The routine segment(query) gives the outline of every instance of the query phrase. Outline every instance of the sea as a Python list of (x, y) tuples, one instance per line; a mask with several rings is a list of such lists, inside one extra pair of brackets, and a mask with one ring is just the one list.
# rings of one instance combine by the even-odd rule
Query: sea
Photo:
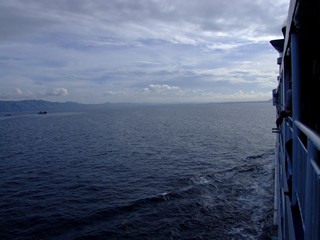
[(273, 229), (274, 170), (275, 136), (272, 132), (275, 123), (275, 110), (270, 102), (252, 102), (248, 103), (228, 103), (124, 106), (107, 109), (70, 112), (48, 112), (48, 114), (20, 113), (0, 117), (0, 239), (185, 239), (237, 239), (272, 239)]

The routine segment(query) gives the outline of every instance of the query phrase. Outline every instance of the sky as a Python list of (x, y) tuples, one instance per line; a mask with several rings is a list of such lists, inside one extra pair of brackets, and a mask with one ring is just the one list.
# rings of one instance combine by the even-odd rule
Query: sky
[(38, 99), (59, 102), (70, 101), (84, 103), (124, 102), (129, 103), (196, 103), (271, 100), (271, 90), (277, 86), (278, 67), (276, 61), (278, 54), (268, 42), (273, 39), (282, 38), (281, 27), (286, 18), (289, 5), (289, 0), (129, 0), (0, 0), (0, 100), (15, 100)]

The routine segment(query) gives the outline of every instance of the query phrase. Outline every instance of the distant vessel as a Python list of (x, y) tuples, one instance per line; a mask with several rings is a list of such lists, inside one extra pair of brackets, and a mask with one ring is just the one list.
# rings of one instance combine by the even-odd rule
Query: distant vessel
[(47, 114), (47, 111), (39, 111), (38, 114)]
[(286, 24), (283, 28), (284, 39), (271, 40), (271, 43), (279, 53), (277, 61), (279, 65), (278, 88), (273, 90), (273, 102), (276, 107), (278, 127), (272, 130), (277, 133), (275, 179), (275, 222), (278, 227), (278, 235), (276, 239), (320, 240), (320, 113), (319, 109), (320, 83), (320, 0), (291, 0)]

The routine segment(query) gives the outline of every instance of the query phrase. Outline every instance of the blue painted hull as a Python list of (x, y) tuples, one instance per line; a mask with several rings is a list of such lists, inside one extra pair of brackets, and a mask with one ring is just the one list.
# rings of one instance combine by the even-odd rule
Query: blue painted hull
[(284, 38), (270, 41), (279, 54), (277, 61), (279, 65), (278, 88), (273, 90), (273, 102), (276, 108), (278, 126), (272, 130), (277, 134), (275, 169), (275, 222), (278, 227), (278, 239), (316, 240), (320, 239), (320, 112), (319, 108), (320, 62), (320, 2), (316, 0), (291, 0), (287, 22), (283, 29)]

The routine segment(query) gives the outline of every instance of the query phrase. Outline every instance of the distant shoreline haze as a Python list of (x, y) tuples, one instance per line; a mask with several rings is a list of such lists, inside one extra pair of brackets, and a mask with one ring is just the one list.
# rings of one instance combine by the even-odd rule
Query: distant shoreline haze
[[(39, 111), (66, 111), (87, 110), (102, 109), (107, 108), (136, 106), (147, 105), (151, 106), (154, 105), (174, 105), (197, 104), (215, 104), (221, 102), (203, 103), (174, 103), (170, 104), (156, 103), (113, 103), (108, 102), (99, 104), (86, 104), (74, 102), (53, 102), (42, 100), (22, 100), (18, 101), (0, 101), (0, 112), (15, 112), (34, 111), (38, 112)], [(270, 102), (270, 100), (266, 101), (257, 101), (260, 102)], [(246, 102), (250, 104), (250, 101)]]
[(104, 108), (111, 104), (110, 103), (96, 104), (84, 104), (73, 102), (53, 102), (42, 100), (23, 100), (19, 101), (0, 101), (0, 112), (11, 112), (34, 111), (59, 111), (82, 110), (91, 109)]

